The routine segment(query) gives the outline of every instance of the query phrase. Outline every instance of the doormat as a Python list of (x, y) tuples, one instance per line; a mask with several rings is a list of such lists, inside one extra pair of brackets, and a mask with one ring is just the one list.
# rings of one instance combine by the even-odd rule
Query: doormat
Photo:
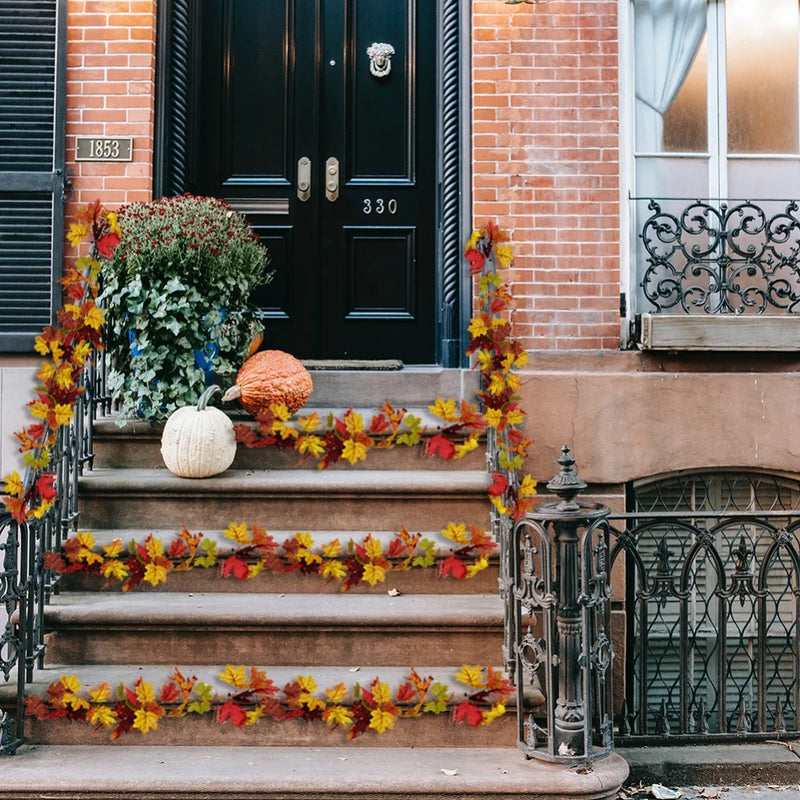
[(315, 370), (331, 370), (392, 371), (401, 370), (403, 366), (402, 361), (394, 359), (374, 360), (333, 359), (331, 360), (302, 360), (302, 364), (310, 371)]

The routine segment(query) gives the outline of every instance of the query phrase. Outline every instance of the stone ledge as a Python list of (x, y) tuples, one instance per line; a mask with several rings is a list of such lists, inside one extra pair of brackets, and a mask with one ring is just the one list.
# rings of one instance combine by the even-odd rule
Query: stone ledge
[(337, 748), (159, 747), (133, 748), (106, 746), (31, 746), (23, 746), (15, 757), (3, 759), (2, 800), (149, 800), (350, 800), (431, 800), (445, 798), (456, 800), (498, 800), (502, 798), (600, 800), (613, 797), (628, 775), (627, 763), (617, 754), (595, 762), (589, 772), (525, 759), (514, 747), (483, 749), (461, 748)]

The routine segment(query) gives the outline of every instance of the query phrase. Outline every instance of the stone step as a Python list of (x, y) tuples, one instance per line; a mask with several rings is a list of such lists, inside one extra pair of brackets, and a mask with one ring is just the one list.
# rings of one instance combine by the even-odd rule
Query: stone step
[[(243, 580), (221, 574), (222, 562), (242, 546), (224, 536), (221, 530), (202, 531), (203, 538), (214, 542), (217, 549), (217, 565), (209, 568), (195, 567), (189, 570), (171, 569), (166, 581), (155, 586), (144, 584), (133, 590), (139, 592), (216, 592), (337, 593), (343, 591), (343, 580), (330, 580), (319, 574), (305, 574), (299, 570), (280, 573), (264, 570), (254, 577)], [(404, 594), (490, 594), (497, 591), (499, 570), (497, 548), (489, 559), (489, 566), (470, 578), (460, 579), (440, 574), (438, 566), (401, 568), (401, 560), (392, 561), (393, 569), (387, 569), (385, 580), (372, 586), (364, 580), (347, 590), (354, 594), (384, 594), (391, 590)], [(126, 558), (133, 542), (143, 544), (150, 533), (168, 549), (178, 533), (173, 529), (93, 529), (91, 533), (96, 542), (96, 551), (100, 552), (115, 539), (120, 539), (125, 549), (121, 557)], [(337, 539), (344, 550), (338, 558), (342, 562), (348, 558), (347, 548), (350, 541), (361, 546), (368, 535), (380, 542), (384, 554), (397, 535), (397, 531), (352, 532), (332, 531), (311, 531), (314, 543), (313, 552), (321, 554), (323, 548)], [(122, 581), (110, 582), (100, 574), (88, 575), (76, 572), (61, 575), (61, 589), (68, 591), (121, 591)], [(461, 546), (434, 531), (426, 531), (419, 534), (434, 544), (437, 563), (459, 550)], [(297, 531), (268, 531), (279, 545), (278, 553), (284, 553), (282, 544), (296, 535)], [(466, 563), (473, 563), (476, 557), (469, 558), (464, 554)], [(414, 553), (422, 553), (418, 545)], [(194, 529), (194, 535), (202, 532)]]
[(79, 479), (80, 528), (152, 527), (226, 528), (232, 521), (245, 521), (267, 528), (305, 530), (362, 530), (372, 522), (379, 528), (442, 529), (451, 521), (489, 526), (489, 506), (486, 495), (490, 482), (486, 471), (421, 471), (407, 470), (315, 471), (252, 471), (230, 470), (212, 478), (190, 479), (177, 477), (165, 470), (127, 469), (96, 469)]
[[(118, 421), (115, 416), (100, 418), (95, 422), (93, 436), (94, 468), (112, 468), (166, 469), (160, 451), (163, 425), (132, 419)], [(396, 469), (415, 470), (437, 470), (458, 468), (467, 470), (485, 468), (486, 458), (482, 448), (474, 450), (456, 462), (448, 462), (439, 457), (425, 456), (421, 443), (413, 446), (397, 445), (391, 448), (371, 448), (366, 459), (354, 465), (344, 462), (332, 464), (328, 470)], [(239, 443), (232, 469), (244, 470), (253, 469), (305, 469), (318, 470), (318, 461), (312, 457), (304, 458), (293, 450), (280, 450), (274, 447), (251, 448)], [(444, 423), (425, 408), (411, 408), (407, 411), (421, 419), (423, 439), (440, 431)], [(342, 419), (347, 408), (309, 408), (298, 411), (299, 417), (316, 411), (324, 426), (329, 412)], [(235, 424), (244, 423), (255, 425), (251, 416), (225, 410)], [(369, 424), (377, 409), (360, 407), (354, 410), (362, 415), (365, 425)], [(289, 423), (296, 425), (296, 416)]]
[(591, 768), (578, 769), (526, 759), (515, 747), (498, 742), (492, 747), (463, 748), (343, 747), (273, 748), (176, 746), (140, 748), (113, 746), (23, 746), (15, 757), (4, 759), (0, 795), (3, 800), (148, 800), (370, 800), (524, 800), (549, 797), (564, 800), (603, 800), (614, 797), (628, 775), (627, 762), (615, 755), (593, 762)]
[[(182, 717), (161, 716), (158, 728), (143, 735), (135, 730), (123, 735), (121, 744), (154, 746), (187, 744), (201, 740), (205, 745), (294, 746), (317, 745), (326, 747), (346, 745), (348, 741), (346, 728), (333, 729), (322, 720), (275, 720), (264, 716), (255, 725), (238, 728), (230, 723), (222, 724), (215, 720), (213, 710), (231, 698), (238, 691), (218, 677), (225, 667), (179, 665), (178, 669), (186, 679), (194, 677), (213, 688), (212, 710), (204, 715), (188, 714)], [(433, 746), (466, 747), (491, 746), (499, 740), (514, 741), (516, 721), (514, 696), (506, 698), (508, 712), (485, 726), (474, 727), (465, 723), (455, 724), (452, 716), (457, 706), (475, 692), (454, 677), (461, 666), (415, 668), (422, 680), (432, 678), (448, 688), (447, 710), (440, 714), (426, 713), (416, 717), (399, 717), (392, 729), (382, 734), (370, 729), (358, 737), (359, 745), (373, 747), (402, 746)], [(35, 681), (26, 688), (26, 695), (47, 699), (47, 687), (64, 676), (76, 677), (82, 688), (79, 694), (88, 698), (88, 691), (106, 683), (113, 691), (112, 707), (116, 700), (116, 686), (132, 688), (139, 678), (152, 685), (157, 696), (174, 671), (172, 666), (95, 665), (91, 666), (54, 665), (36, 672)], [(324, 691), (343, 684), (348, 693), (344, 704), (351, 703), (357, 686), (368, 689), (376, 679), (388, 685), (393, 693), (409, 679), (409, 667), (318, 667), (311, 669), (259, 666), (279, 690), (301, 677), (313, 679), (318, 688), (314, 696), (331, 704)], [(62, 719), (40, 721), (31, 717), (26, 720), (26, 740), (33, 744), (106, 744), (111, 740), (87, 723)], [(14, 704), (14, 685), (0, 685), (0, 705), (9, 708)]]
[(380, 666), (396, 664), (401, 656), (409, 665), (493, 664), (498, 660), (502, 643), (503, 607), (498, 595), (371, 595), (329, 594), (322, 603), (318, 594), (146, 593), (107, 594), (95, 593), (61, 593), (44, 610), (47, 638), (46, 663), (95, 664), (188, 664), (229, 663), (234, 653), (236, 662), (247, 664), (273, 663), (303, 667), (344, 664)]

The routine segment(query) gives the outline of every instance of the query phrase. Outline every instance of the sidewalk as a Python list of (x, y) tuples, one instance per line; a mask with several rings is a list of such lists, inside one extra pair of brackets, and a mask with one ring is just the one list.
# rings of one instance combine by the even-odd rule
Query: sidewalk
[(800, 741), (755, 744), (695, 745), (664, 747), (618, 748), (617, 752), (626, 759), (630, 767), (630, 776), (619, 796), (621, 800), (657, 800), (659, 793), (665, 800), (669, 795), (657, 787), (681, 790), (681, 800), (800, 800)]

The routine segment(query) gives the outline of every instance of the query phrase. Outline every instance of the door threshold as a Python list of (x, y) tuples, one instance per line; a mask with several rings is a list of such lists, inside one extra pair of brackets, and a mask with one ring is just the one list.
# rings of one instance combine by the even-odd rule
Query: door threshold
[(328, 360), (306, 359), (301, 359), (301, 363), (310, 371), (317, 370), (331, 370), (342, 371), (346, 370), (369, 371), (396, 371), (403, 369), (403, 362), (396, 359), (368, 360), (350, 359), (334, 359)]

